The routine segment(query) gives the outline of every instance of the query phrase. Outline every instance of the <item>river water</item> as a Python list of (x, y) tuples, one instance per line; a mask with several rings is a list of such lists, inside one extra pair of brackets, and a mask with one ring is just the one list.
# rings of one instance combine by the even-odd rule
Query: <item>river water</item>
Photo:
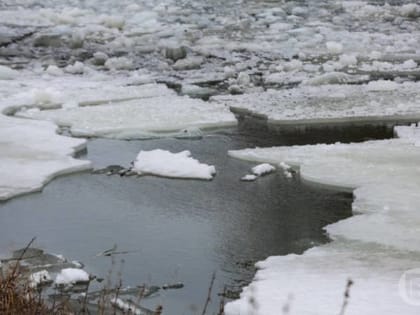
[(154, 177), (126, 177), (81, 173), (56, 179), (41, 192), (24, 196), (0, 204), (0, 249), (15, 249), (22, 246), (33, 237), (37, 237), (36, 245), (50, 252), (62, 254), (72, 259), (77, 259), (85, 263), (87, 271), (105, 278), (111, 266), (110, 257), (97, 257), (96, 254), (117, 244), (118, 250), (134, 252), (115, 257), (113, 269), (114, 275), (121, 269), (121, 258), (125, 261), (121, 271), (123, 284), (133, 286), (143, 284), (158, 285), (181, 282), (186, 286), (178, 290), (162, 291), (155, 297), (144, 301), (145, 305), (153, 308), (158, 304), (162, 304), (166, 314), (194, 314), (203, 307), (212, 273), (217, 272), (210, 311), (217, 311), (219, 299), (216, 295), (225, 285), (234, 290), (247, 283), (255, 273), (251, 264), (268, 256), (300, 253), (311, 246), (328, 241), (322, 226), (350, 216), (351, 195), (310, 187), (300, 182), (299, 178), (287, 179), (280, 171), (261, 178), (254, 182), (244, 182), (238, 181), (254, 164), (229, 158), (226, 150), (256, 146), (281, 145), (281, 139), (256, 137), (242, 134), (236, 130), (226, 130), (205, 135), (201, 140), (162, 139), (142, 141), (90, 140), (85, 158), (92, 160), (96, 169), (113, 164), (128, 166), (140, 150), (163, 149), (174, 151), (189, 150), (200, 161), (217, 166), (217, 175), (213, 181), (178, 180)]

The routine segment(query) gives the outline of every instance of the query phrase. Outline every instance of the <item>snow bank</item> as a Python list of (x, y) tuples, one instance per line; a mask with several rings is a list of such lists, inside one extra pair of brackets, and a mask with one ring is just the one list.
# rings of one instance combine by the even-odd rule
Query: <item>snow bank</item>
[[(249, 149), (229, 152), (230, 156), (253, 161), (266, 162), (281, 166), (287, 165), (299, 170), (302, 180), (354, 192), (353, 212), (354, 216), (325, 227), (333, 242), (329, 244), (309, 250), (302, 255), (292, 255), (272, 257), (258, 264), (259, 270), (250, 286), (244, 289), (240, 299), (226, 305), (226, 315), (249, 314), (278, 314), (279, 310), (287, 303), (288, 296), (292, 293), (291, 314), (337, 314), (340, 310), (347, 278), (351, 278), (355, 283), (351, 290), (349, 306), (345, 314), (416, 314), (418, 309), (404, 302), (398, 294), (398, 281), (406, 270), (418, 267), (418, 258), (420, 254), (420, 237), (418, 231), (420, 216), (418, 209), (420, 202), (420, 169), (418, 165), (420, 158), (420, 148), (415, 146), (404, 138), (398, 139), (349, 144), (317, 145)], [(248, 303), (252, 297), (256, 303)]]
[(82, 269), (72, 268), (66, 268), (61, 270), (59, 274), (57, 276), (55, 282), (58, 285), (68, 285), (75, 284), (79, 282), (88, 282), (89, 280), (89, 274), (83, 270)]
[(172, 153), (168, 151), (157, 149), (158, 150), (146, 151), (140, 151), (134, 163), (133, 170), (139, 174), (148, 174), (166, 177), (177, 178), (202, 179), (211, 180), (216, 172), (215, 167), (207, 164), (201, 163), (197, 160), (191, 157), (191, 151), (184, 151), (177, 153)]

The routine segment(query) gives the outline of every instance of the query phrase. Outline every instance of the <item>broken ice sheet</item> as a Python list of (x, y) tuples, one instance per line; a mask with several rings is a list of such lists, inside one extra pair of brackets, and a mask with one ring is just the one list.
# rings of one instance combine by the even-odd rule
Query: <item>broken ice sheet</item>
[(329, 225), (325, 228), (333, 243), (311, 249), (301, 255), (273, 256), (258, 264), (262, 270), (258, 271), (254, 281), (243, 292), (240, 299), (226, 306), (226, 313), (230, 315), (242, 314), (253, 309), (247, 300), (252, 297), (261, 308), (253, 311), (257, 314), (275, 314), (290, 293), (295, 297), (292, 306), (293, 311), (302, 314), (313, 314), (314, 309), (323, 314), (334, 314), (339, 307), (347, 278), (351, 278), (355, 282), (346, 314), (392, 314), (397, 311), (406, 314), (416, 314), (416, 308), (406, 304), (398, 295), (397, 286), (400, 276), (407, 270), (415, 267), (420, 256), (419, 235), (420, 215), (417, 210), (420, 202), (420, 169), (418, 165), (420, 158), (420, 148), (403, 138), (398, 139), (346, 144), (325, 144), (298, 146), (248, 149), (228, 152), (233, 157), (253, 161), (266, 162), (281, 166), (286, 164), (300, 169), (300, 176), (306, 181), (340, 189), (354, 191), (353, 216)]

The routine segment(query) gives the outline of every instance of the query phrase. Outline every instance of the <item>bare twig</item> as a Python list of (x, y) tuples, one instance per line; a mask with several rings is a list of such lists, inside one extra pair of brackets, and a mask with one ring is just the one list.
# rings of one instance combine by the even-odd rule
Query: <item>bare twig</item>
[(350, 296), (350, 289), (353, 284), (354, 284), (353, 280), (349, 279), (348, 278), (345, 290), (344, 295), (343, 303), (339, 315), (344, 315), (345, 313), (346, 308), (347, 308)]
[(216, 274), (214, 271), (211, 278), (210, 286), (209, 287), (207, 296), (202, 313), (202, 315), (205, 315), (207, 310), (207, 308), (209, 304), (211, 301), (211, 297), (213, 286), (216, 278)]

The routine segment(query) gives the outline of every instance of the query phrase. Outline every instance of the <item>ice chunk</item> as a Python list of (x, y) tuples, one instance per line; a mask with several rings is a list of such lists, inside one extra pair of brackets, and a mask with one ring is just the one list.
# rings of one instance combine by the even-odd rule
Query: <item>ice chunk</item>
[(61, 270), (61, 271), (57, 276), (54, 282), (58, 285), (69, 285), (78, 283), (83, 282), (88, 282), (89, 280), (89, 274), (85, 271), (81, 269), (75, 268), (66, 268)]
[(238, 84), (244, 86), (248, 86), (251, 82), (251, 80), (249, 74), (245, 72), (240, 72), (237, 79)]
[(268, 174), (274, 171), (275, 169), (275, 167), (267, 163), (262, 163), (252, 168), (252, 173), (257, 176), (260, 176)]
[(391, 91), (396, 90), (399, 86), (396, 82), (388, 80), (380, 80), (376, 81), (370, 81), (366, 86), (366, 90), (371, 91)]
[(357, 57), (354, 55), (350, 55), (344, 54), (342, 55), (341, 55), (339, 59), (339, 63), (344, 67), (347, 66), (352, 66), (357, 64)]
[(72, 74), (83, 74), (85, 70), (85, 67), (83, 63), (79, 61), (77, 61), (72, 65), (68, 65), (65, 69), (66, 72)]
[(241, 181), (255, 181), (257, 178), (257, 176), (253, 174), (247, 174), (241, 178)]
[(188, 57), (186, 58), (177, 60), (173, 66), (174, 69), (177, 70), (189, 70), (196, 69), (200, 68), (204, 60), (202, 57)]
[(59, 76), (63, 75), (63, 70), (54, 65), (49, 65), (45, 71), (50, 75), (57, 76)]
[(8, 80), (15, 79), (18, 75), (18, 71), (12, 69), (6, 66), (0, 65), (0, 80)]
[(105, 67), (111, 70), (129, 70), (134, 68), (134, 64), (133, 64), (132, 60), (126, 57), (114, 57), (106, 60), (105, 65)]
[(418, 65), (417, 64), (414, 60), (410, 59), (405, 61), (404, 61), (402, 65), (401, 65), (403, 69), (409, 69), (407, 70), (417, 68)]
[(109, 58), (107, 54), (103, 52), (96, 52), (95, 54), (94, 52), (93, 58), (94, 64), (99, 65), (104, 65), (105, 63), (108, 59)]
[(342, 53), (343, 49), (343, 45), (342, 44), (337, 42), (330, 41), (326, 43), (327, 50), (332, 54), (338, 54)]
[(402, 15), (407, 17), (414, 18), (420, 17), (420, 6), (414, 3), (409, 3), (411, 4), (405, 4), (400, 7), (400, 11)]
[(46, 270), (42, 270), (31, 274), (30, 277), (30, 286), (33, 287), (42, 286), (42, 285), (51, 283), (52, 281), (51, 277), (48, 271)]
[(133, 170), (139, 174), (151, 174), (165, 177), (178, 178), (200, 179), (204, 179), (208, 180), (212, 179), (216, 172), (215, 167), (213, 166), (201, 163), (197, 160), (191, 157), (191, 151), (184, 151), (177, 153), (173, 153), (168, 151), (157, 149), (158, 150), (146, 151), (140, 151), (134, 163)]

